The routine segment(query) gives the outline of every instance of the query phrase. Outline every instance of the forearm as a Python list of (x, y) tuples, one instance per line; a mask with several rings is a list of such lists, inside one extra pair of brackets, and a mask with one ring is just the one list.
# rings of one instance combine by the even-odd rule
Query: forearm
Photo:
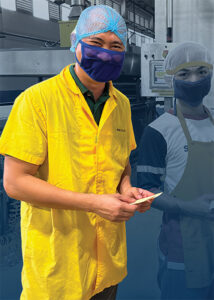
[(98, 195), (90, 194), (78, 193), (56, 187), (45, 181), (28, 174), (25, 174), (20, 176), (13, 180), (13, 183), (4, 182), (6, 193), (12, 198), (19, 200), (25, 201), (38, 206), (51, 208), (62, 209), (73, 209), (89, 211), (93, 211), (97, 203)]
[(131, 187), (130, 176), (131, 178), (131, 167), (129, 162), (128, 164), (124, 170), (123, 174), (122, 174), (120, 182), (118, 186), (118, 190), (121, 194), (125, 192), (125, 190), (126, 190)]
[[(180, 202), (180, 199), (177, 198), (172, 196), (165, 193), (164, 193), (158, 197), (153, 201), (151, 206), (154, 208), (171, 213), (181, 213), (184, 211), (184, 207), (181, 205), (183, 204), (185, 205), (184, 201)], [(160, 192), (162, 191), (156, 188), (153, 188), (149, 190), (155, 194)]]
[(5, 190), (10, 197), (19, 200), (27, 202), (40, 207), (54, 208), (57, 209), (81, 210), (95, 213), (102, 217), (111, 221), (120, 222), (126, 221), (133, 216), (137, 206), (131, 206), (128, 204), (133, 202), (133, 198), (126, 195), (116, 194), (103, 194), (101, 195), (97, 194), (79, 193), (57, 187), (47, 182), (36, 177), (39, 167), (38, 165), (28, 163), (13, 157), (5, 156), (4, 173), (4, 186)]
[[(195, 199), (188, 201), (164, 193), (158, 197), (153, 201), (152, 206), (153, 207), (157, 209), (165, 211), (169, 213), (173, 213), (182, 214), (187, 216), (204, 218), (209, 219), (214, 219), (213, 211), (214, 203), (214, 196), (213, 194), (207, 195), (202, 195), (199, 197)], [(157, 188), (153, 188), (149, 190), (152, 191), (150, 192), (157, 193), (161, 191)]]

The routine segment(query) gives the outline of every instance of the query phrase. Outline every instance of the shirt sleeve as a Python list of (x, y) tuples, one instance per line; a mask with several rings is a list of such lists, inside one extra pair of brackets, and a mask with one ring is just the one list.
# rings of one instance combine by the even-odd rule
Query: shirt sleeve
[[(15, 101), (10, 114), (3, 131), (0, 140), (0, 154), (12, 156), (18, 159), (34, 164), (39, 165), (43, 163), (47, 154), (47, 147), (46, 124), (45, 117), (40, 108), (38, 104), (40, 100), (38, 94), (37, 96), (29, 89), (28, 89), (17, 97)], [(36, 98), (36, 101), (33, 99)]]
[(145, 189), (149, 190), (153, 188), (157, 188), (163, 190), (163, 182), (165, 174), (166, 160), (165, 162), (167, 151), (167, 145), (165, 140), (161, 133), (148, 125), (145, 129), (140, 143), (137, 170), (137, 176), (138, 186)]
[(137, 147), (134, 133), (132, 120), (131, 113), (131, 107), (130, 109), (130, 113), (129, 124), (130, 140), (130, 152), (135, 149), (137, 148), (135, 147)]

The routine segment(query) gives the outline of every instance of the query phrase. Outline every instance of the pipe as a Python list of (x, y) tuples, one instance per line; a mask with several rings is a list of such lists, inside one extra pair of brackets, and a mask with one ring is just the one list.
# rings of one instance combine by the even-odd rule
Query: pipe
[(166, 0), (166, 23), (167, 31), (167, 35), (166, 39), (168, 43), (173, 42), (173, 0)]
[(70, 3), (71, 8), (70, 13), (68, 19), (71, 20), (78, 20), (79, 17), (82, 12), (86, 7), (86, 1), (84, 0), (71, 0)]
[(85, 1), (83, 0), (71, 0), (70, 5), (71, 6), (85, 6)]
[(57, 41), (52, 41), (45, 39), (37, 38), (25, 35), (16, 34), (14, 33), (4, 32), (0, 32), (0, 36), (1, 35), (5, 36), (3, 35), (9, 36), (21, 38), (28, 39), (36, 41), (44, 42), (57, 45), (58, 44), (60, 43)]
[(121, 3), (121, 15), (126, 21), (128, 18), (128, 10), (126, 8), (126, 0), (122, 0)]

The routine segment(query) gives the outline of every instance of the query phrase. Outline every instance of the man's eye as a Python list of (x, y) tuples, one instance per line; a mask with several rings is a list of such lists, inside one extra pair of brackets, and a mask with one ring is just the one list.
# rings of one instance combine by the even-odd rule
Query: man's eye
[(95, 41), (92, 43), (99, 44), (101, 43)]
[(100, 46), (101, 47), (102, 46), (100, 42), (95, 41), (91, 41), (92, 45)]
[(181, 73), (177, 76), (184, 77), (188, 76), (187, 75), (187, 73)]
[(206, 70), (201, 70), (200, 73), (202, 75), (204, 75), (208, 73), (208, 71)]
[(118, 49), (122, 51), (124, 49), (119, 45), (115, 45), (111, 47), (113, 48), (111, 49), (117, 49), (118, 51)]

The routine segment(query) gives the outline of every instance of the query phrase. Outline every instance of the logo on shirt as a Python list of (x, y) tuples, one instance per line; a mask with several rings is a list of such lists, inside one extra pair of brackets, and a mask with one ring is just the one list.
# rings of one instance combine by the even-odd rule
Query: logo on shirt
[(126, 130), (124, 129), (117, 128), (116, 130), (120, 132), (126, 132)]
[(185, 145), (184, 148), (184, 152), (188, 152), (188, 145)]

